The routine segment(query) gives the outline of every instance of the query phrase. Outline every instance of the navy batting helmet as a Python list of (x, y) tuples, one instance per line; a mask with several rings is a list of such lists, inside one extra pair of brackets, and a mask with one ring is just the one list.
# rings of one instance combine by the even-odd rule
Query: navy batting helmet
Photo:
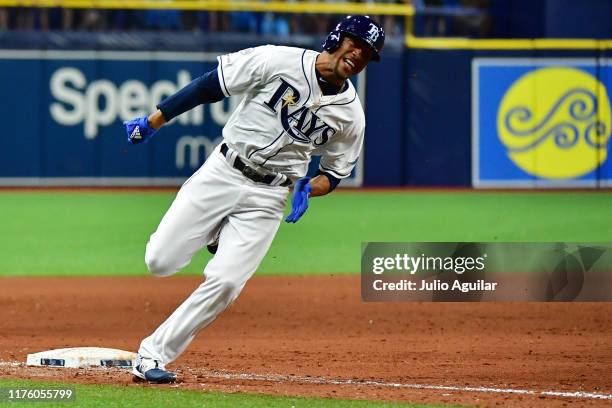
[(372, 59), (375, 61), (380, 61), (380, 52), (384, 46), (385, 34), (381, 26), (368, 16), (351, 16), (349, 15), (340, 22), (328, 36), (323, 46), (323, 49), (331, 53), (338, 48), (342, 41), (343, 35), (347, 34), (360, 39), (364, 41), (371, 46), (373, 53)]

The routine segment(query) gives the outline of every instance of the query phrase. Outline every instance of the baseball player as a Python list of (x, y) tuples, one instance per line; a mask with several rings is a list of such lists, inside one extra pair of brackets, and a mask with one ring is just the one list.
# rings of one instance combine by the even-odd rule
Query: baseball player
[[(203, 164), (183, 185), (146, 246), (145, 261), (150, 272), (157, 276), (170, 276), (186, 266), (197, 251), (206, 246), (215, 254), (204, 269), (205, 281), (148, 337), (142, 341), (133, 370), (135, 377), (154, 383), (173, 383), (177, 377), (164, 366), (178, 358), (200, 330), (207, 326), (235, 300), (266, 254), (281, 222), (290, 187), (293, 187), (292, 210), (285, 221), (296, 223), (307, 209), (309, 197), (327, 195), (351, 172), (360, 155), (365, 129), (365, 116), (356, 91), (348, 78), (361, 72), (371, 60), (378, 61), (385, 37), (380, 25), (367, 16), (348, 16), (342, 20), (328, 36), (321, 53), (304, 49), (269, 45), (252, 48), (218, 57), (218, 66), (157, 105), (158, 110), (150, 115), (125, 122), (129, 143), (135, 144), (148, 141), (164, 123), (200, 104), (216, 102), (232, 95), (245, 95), (223, 129), (223, 141)], [(319, 169), (314, 178), (305, 177), (312, 154), (321, 156)]]

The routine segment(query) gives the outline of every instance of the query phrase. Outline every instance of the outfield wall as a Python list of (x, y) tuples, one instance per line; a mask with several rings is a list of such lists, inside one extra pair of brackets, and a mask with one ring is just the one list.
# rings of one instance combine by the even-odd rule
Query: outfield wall
[(535, 46), (530, 49), (503, 50), (481, 49), (410, 49), (406, 55), (406, 81), (404, 93), (407, 106), (404, 133), (407, 139), (403, 147), (405, 162), (403, 183), (418, 186), (441, 185), (489, 187), (596, 187), (612, 185), (612, 167), (607, 159), (610, 134), (610, 96), (612, 88), (611, 50), (584, 49), (562, 50), (539, 49)]
[[(575, 43), (575, 49), (552, 49), (527, 40), (508, 49), (503, 41), (486, 47), (475, 47), (468, 41), (459, 46), (441, 41), (406, 48), (399, 42), (389, 42), (380, 64), (370, 64), (366, 72), (354, 81), (366, 107), (367, 131), (363, 157), (347, 185), (386, 186), (567, 187), (603, 187), (612, 185), (612, 167), (607, 159), (611, 124), (609, 94), (612, 87), (612, 67), (607, 42)], [(278, 43), (278, 39), (215, 38), (211, 36), (143, 34), (63, 34), (35, 35), (3, 33), (0, 37), (0, 71), (2, 78), (0, 114), (4, 121), (4, 133), (0, 141), (0, 185), (176, 185), (189, 176), (212, 150), (237, 99), (201, 107), (178, 118), (153, 142), (140, 147), (126, 144), (121, 121), (149, 112), (160, 99), (176, 91), (195, 77), (215, 66), (215, 55), (267, 42)], [(294, 38), (292, 45), (318, 49), (321, 39)]]

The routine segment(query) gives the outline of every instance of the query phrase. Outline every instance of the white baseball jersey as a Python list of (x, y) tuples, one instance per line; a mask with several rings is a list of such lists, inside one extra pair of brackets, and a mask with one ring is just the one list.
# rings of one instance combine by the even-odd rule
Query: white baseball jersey
[(234, 112), (223, 129), (223, 138), (242, 157), (257, 165), (282, 173), (293, 179), (305, 177), (312, 154), (321, 155), (320, 169), (340, 179), (349, 176), (357, 161), (362, 147), (365, 128), (365, 119), (363, 109), (355, 89), (349, 80), (348, 88), (336, 95), (323, 95), (317, 81), (315, 62), (319, 52), (291, 47), (266, 45), (218, 57), (218, 74), (221, 87), (226, 96), (244, 94), (244, 98)]

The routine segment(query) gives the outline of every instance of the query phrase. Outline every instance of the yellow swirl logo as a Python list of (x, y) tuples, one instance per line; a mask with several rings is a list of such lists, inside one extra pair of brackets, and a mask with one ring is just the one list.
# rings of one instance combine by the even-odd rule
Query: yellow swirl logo
[(520, 168), (531, 175), (552, 179), (566, 179), (579, 177), (593, 171), (607, 159), (607, 146), (610, 135), (611, 123), (610, 104), (605, 86), (592, 75), (579, 69), (560, 67), (551, 67), (536, 70), (524, 75), (513, 84), (503, 98), (497, 116), (497, 126), (499, 138), (506, 147), (509, 158)]

